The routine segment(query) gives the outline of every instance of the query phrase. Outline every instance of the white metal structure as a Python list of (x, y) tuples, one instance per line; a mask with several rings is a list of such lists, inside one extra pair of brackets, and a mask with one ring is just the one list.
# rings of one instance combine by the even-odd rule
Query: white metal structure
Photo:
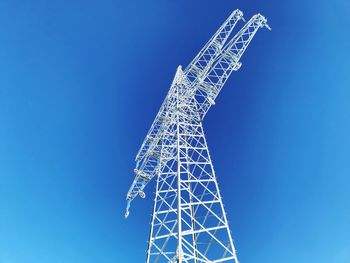
[(137, 196), (145, 197), (144, 188), (153, 177), (157, 178), (153, 212), (147, 254), (146, 263), (181, 262), (211, 262), (238, 262), (211, 159), (202, 126), (202, 120), (211, 106), (215, 104), (215, 100), (231, 73), (241, 67), (240, 59), (259, 28), (268, 27), (266, 18), (259, 14), (255, 15), (229, 40), (230, 35), (239, 20), (244, 19), (241, 10), (235, 10), (228, 18), (190, 64), (184, 70), (179, 66), (169, 91), (136, 157), (135, 178), (127, 194), (127, 210), (125, 216), (128, 216), (131, 201)]

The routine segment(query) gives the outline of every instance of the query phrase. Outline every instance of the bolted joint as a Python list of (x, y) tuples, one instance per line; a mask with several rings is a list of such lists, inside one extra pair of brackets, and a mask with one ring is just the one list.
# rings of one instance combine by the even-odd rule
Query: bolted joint
[(140, 177), (142, 179), (147, 182), (151, 179), (151, 176), (144, 172), (137, 169), (134, 169), (134, 171), (135, 175)]
[(236, 62), (238, 63), (233, 64), (233, 69), (234, 71), (238, 71), (242, 65), (242, 63), (240, 62)]
[(146, 196), (144, 192), (145, 191), (140, 191), (139, 194), (140, 197), (144, 199)]
[(215, 105), (215, 100), (210, 96), (207, 97), (208, 102), (212, 105)]
[(237, 9), (234, 11), (234, 18), (238, 20), (242, 20), (241, 19), (245, 22), (245, 20), (243, 16), (243, 12), (241, 10)]
[(259, 14), (257, 16), (256, 22), (258, 26), (262, 28), (262, 27), (266, 27), (269, 30), (271, 30), (271, 27), (267, 24), (267, 20), (263, 15)]

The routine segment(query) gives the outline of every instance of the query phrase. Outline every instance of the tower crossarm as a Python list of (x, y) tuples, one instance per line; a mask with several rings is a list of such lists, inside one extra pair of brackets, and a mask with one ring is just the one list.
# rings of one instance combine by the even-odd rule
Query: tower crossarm
[[(197, 81), (201, 76), (205, 75), (208, 70), (217, 57), (221, 54), (223, 46), (224, 46), (233, 30), (239, 20), (244, 20), (243, 16), (243, 12), (236, 8), (207, 43), (187, 67), (184, 71), (184, 75), (188, 77), (191, 82)], [(169, 99), (173, 96), (175, 90), (171, 87), (148, 133), (144, 140), (136, 157), (136, 161), (140, 161), (144, 158), (148, 151), (152, 151), (152, 147), (159, 141), (162, 133), (166, 128), (166, 124), (167, 113), (166, 109), (170, 107)]]
[(173, 108), (175, 104), (174, 98), (175, 96), (175, 91), (174, 86), (179, 74), (176, 74), (169, 90), (150, 128), (136, 156), (135, 161), (137, 162), (144, 161), (148, 154), (152, 152), (160, 142), (162, 135), (163, 131), (168, 127), (170, 119), (169, 116), (169, 109)]
[(129, 208), (132, 201), (135, 197), (139, 195), (143, 198), (145, 197), (143, 190), (151, 179), (160, 172), (168, 159), (171, 158), (172, 153), (167, 151), (167, 149), (163, 147), (163, 144), (169, 144), (169, 127), (174, 121), (173, 113), (176, 109), (177, 101), (176, 99), (177, 95), (174, 87), (180, 82), (185, 81), (181, 66), (179, 66), (169, 91), (151, 127), (136, 158), (136, 168), (134, 169), (135, 177), (133, 182), (127, 194), (127, 208), (125, 216), (127, 217), (129, 213)]
[(215, 99), (230, 76), (233, 71), (237, 71), (241, 66), (240, 60), (245, 51), (259, 29), (263, 27), (270, 28), (267, 24), (266, 18), (260, 14), (255, 14), (243, 27), (224, 47), (219, 57), (215, 61), (204, 77), (197, 82), (193, 83), (194, 89), (194, 96), (197, 102), (200, 116), (202, 120), (210, 107), (215, 104)]
[(214, 61), (221, 53), (223, 47), (228, 39), (234, 28), (239, 20), (244, 20), (242, 11), (236, 8), (231, 14), (212, 37), (201, 50), (186, 68), (183, 73), (192, 81), (195, 81), (203, 75), (205, 75), (208, 69)]
[(166, 125), (167, 117), (167, 113), (166, 108), (168, 108), (170, 104), (170, 100), (172, 92), (172, 90), (169, 90), (169, 91), (161, 106), (161, 107), (148, 132), (136, 156), (135, 161), (139, 162), (140, 161), (145, 158), (148, 152), (152, 150), (159, 141), (161, 137), (162, 132), (164, 129)]

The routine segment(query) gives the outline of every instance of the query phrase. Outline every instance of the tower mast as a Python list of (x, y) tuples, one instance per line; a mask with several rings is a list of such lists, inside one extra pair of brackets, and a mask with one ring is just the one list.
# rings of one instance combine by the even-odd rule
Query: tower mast
[(125, 216), (129, 215), (130, 203), (138, 196), (145, 197), (144, 188), (153, 177), (157, 179), (149, 241), (148, 245), (146, 263), (177, 262), (195, 263), (204, 262), (210, 263), (217, 262), (238, 262), (232, 238), (213, 166), (202, 125), (202, 121), (211, 106), (215, 104), (215, 100), (222, 88), (233, 71), (237, 71), (241, 66), (240, 60), (257, 31), (263, 27), (270, 29), (264, 16), (256, 13), (230, 40), (229, 38), (239, 20), (243, 20), (243, 13), (239, 10), (235, 10), (227, 19), (194, 59), (183, 71), (179, 65), (169, 91), (136, 157), (135, 178), (127, 194), (127, 210)]

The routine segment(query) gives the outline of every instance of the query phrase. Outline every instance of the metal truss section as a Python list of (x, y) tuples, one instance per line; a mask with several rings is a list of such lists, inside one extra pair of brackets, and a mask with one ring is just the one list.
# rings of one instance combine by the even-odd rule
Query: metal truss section
[(259, 29), (266, 26), (270, 30), (271, 30), (267, 23), (267, 19), (260, 14), (258, 14), (253, 16), (235, 36), (231, 39), (229, 43), (225, 45), (219, 57), (214, 62), (209, 71), (199, 79), (199, 81), (194, 83), (195, 90), (194, 95), (199, 106), (200, 118), (202, 119), (211, 106), (215, 104), (215, 99), (230, 76), (233, 71), (237, 71), (241, 66), (240, 60), (251, 41)]
[[(201, 122), (198, 117), (197, 104), (193, 99), (185, 96), (188, 86), (179, 81), (176, 85), (177, 107), (170, 113), (176, 121), (170, 125), (167, 131), (168, 135), (162, 146), (162, 151), (173, 152), (172, 159), (159, 159), (164, 165), (157, 178), (156, 194), (154, 202), (154, 209), (152, 219), (151, 232), (147, 254), (147, 262), (221, 262), (228, 261), (237, 262), (236, 255), (222, 202), (211, 159), (209, 153)], [(177, 74), (182, 74), (180, 68)]]
[[(229, 37), (238, 21), (243, 18), (243, 12), (237, 9), (233, 12), (198, 54), (189, 65), (186, 70), (187, 72), (186, 74), (192, 81), (197, 78), (197, 74), (202, 71), (209, 68), (209, 67), (217, 56), (220, 54), (222, 46), (224, 45)], [(159, 134), (163, 131), (162, 126), (166, 117), (166, 112), (165, 108), (169, 102), (169, 98), (173, 91), (171, 88), (161, 107), (146, 137), (136, 157), (136, 161), (140, 160), (145, 157), (146, 154), (154, 144), (152, 144), (152, 140), (157, 137), (159, 137)]]
[(232, 13), (208, 42), (197, 55), (188, 66), (184, 71), (184, 73), (189, 79), (192, 82), (196, 80), (207, 73), (213, 62), (221, 53), (222, 49), (226, 42), (236, 25), (239, 20), (244, 20), (242, 11), (235, 9)]
[(235, 10), (227, 19), (194, 59), (184, 70), (179, 65), (169, 91), (137, 155), (136, 159), (135, 178), (127, 194), (127, 208), (125, 216), (129, 215), (130, 204), (136, 196), (145, 197), (144, 188), (153, 177), (157, 177), (156, 188), (146, 263), (181, 262), (191, 263), (238, 262), (234, 246), (223, 205), (215, 173), (202, 126), (202, 121), (209, 108), (214, 105), (216, 98), (232, 72), (238, 70), (241, 65), (240, 59), (258, 30), (263, 27), (270, 29), (265, 18), (261, 14), (254, 15), (230, 40), (229, 38), (238, 21), (243, 20), (243, 13), (239, 10)]

